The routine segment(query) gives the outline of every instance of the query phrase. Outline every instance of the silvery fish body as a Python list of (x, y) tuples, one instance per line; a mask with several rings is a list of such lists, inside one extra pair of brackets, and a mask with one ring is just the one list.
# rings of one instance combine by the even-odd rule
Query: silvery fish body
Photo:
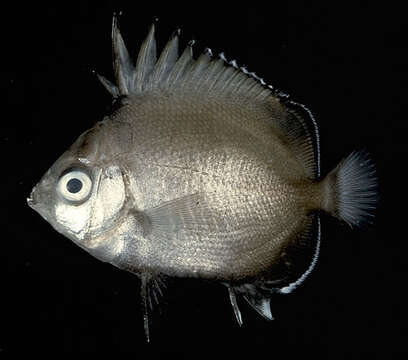
[(175, 32), (157, 60), (153, 25), (142, 47), (135, 65), (131, 61), (114, 18), (112, 32), (116, 86), (102, 76), (98, 77), (118, 103), (117, 110), (80, 136), (74, 144), (58, 159), (33, 190), (28, 202), (58, 231), (99, 259), (136, 274), (141, 278), (146, 332), (148, 337), (148, 309), (158, 296), (162, 276), (193, 277), (215, 280), (227, 286), (231, 302), (238, 322), (242, 322), (235, 295), (240, 294), (264, 317), (272, 319), (269, 302), (272, 292), (288, 293), (297, 287), (311, 271), (318, 257), (320, 242), (320, 222), (318, 212), (325, 211), (353, 225), (366, 220), (376, 203), (376, 181), (373, 166), (365, 152), (354, 152), (325, 177), (320, 177), (318, 128), (311, 114), (304, 106), (291, 101), (244, 68), (238, 68), (234, 61), (227, 63), (224, 56), (215, 59), (208, 49), (195, 61), (190, 44), (179, 57), (178, 48), (179, 33)]

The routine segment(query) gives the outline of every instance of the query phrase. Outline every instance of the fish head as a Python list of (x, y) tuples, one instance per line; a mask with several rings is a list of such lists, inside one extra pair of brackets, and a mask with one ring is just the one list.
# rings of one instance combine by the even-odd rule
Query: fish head
[(117, 165), (106, 155), (110, 152), (106, 148), (107, 141), (103, 124), (99, 123), (95, 127), (82, 134), (77, 140), (49, 169), (33, 189), (27, 201), (29, 206), (39, 213), (53, 228), (96, 257), (104, 261), (111, 261), (113, 257), (120, 253), (121, 241), (114, 235), (112, 230), (120, 220), (125, 203), (125, 185), (121, 168)]

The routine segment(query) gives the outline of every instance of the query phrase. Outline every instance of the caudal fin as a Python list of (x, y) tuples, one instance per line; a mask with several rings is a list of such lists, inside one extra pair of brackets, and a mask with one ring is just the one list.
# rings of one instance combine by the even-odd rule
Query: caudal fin
[(337, 167), (331, 171), (324, 181), (327, 185), (326, 197), (327, 211), (346, 222), (351, 226), (358, 226), (366, 223), (370, 223), (378, 201), (378, 183), (374, 165), (367, 152), (365, 150), (352, 152), (347, 158), (343, 159)]

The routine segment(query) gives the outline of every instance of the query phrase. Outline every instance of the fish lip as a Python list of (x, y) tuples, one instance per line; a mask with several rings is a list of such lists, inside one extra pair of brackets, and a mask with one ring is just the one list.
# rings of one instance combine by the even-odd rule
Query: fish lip
[(29, 207), (30, 206), (32, 209), (34, 206), (34, 200), (30, 197), (29, 196), (26, 200)]
[(52, 223), (50, 220), (50, 215), (41, 205), (41, 203), (36, 202), (32, 197), (28, 197), (30, 198), (27, 198), (27, 202), (28, 206), (34, 210), (36, 212), (46, 221), (52, 225)]
[(28, 205), (28, 206), (35, 210), (35, 207), (37, 203), (37, 201), (35, 201), (34, 194), (34, 193), (36, 189), (36, 185), (32, 190), (29, 196), (29, 198), (28, 196), (26, 200)]

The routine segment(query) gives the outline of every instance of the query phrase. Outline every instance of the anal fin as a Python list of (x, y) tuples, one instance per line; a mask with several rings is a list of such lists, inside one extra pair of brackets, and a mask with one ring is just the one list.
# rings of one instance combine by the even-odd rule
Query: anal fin
[(260, 297), (256, 297), (245, 295), (244, 296), (245, 300), (261, 315), (266, 319), (268, 320), (272, 320), (274, 319), (271, 312), (270, 305), (270, 297), (266, 297), (264, 296)]
[(277, 126), (277, 130), (285, 141), (292, 152), (299, 162), (299, 165), (303, 167), (306, 176), (311, 179), (317, 179), (320, 175), (320, 153), (319, 134), (317, 124), (311, 112), (303, 105), (286, 99), (283, 103), (286, 110), (286, 116), (278, 117), (274, 120)]
[(270, 293), (263, 291), (252, 284), (246, 284), (239, 287), (239, 290), (242, 294), (244, 298), (251, 306), (255, 310), (263, 317), (268, 320), (272, 320), (274, 319), (271, 312), (270, 305), (270, 300), (271, 296)]
[[(301, 256), (304, 260), (297, 270), (292, 269), (293, 274), (291, 274), (292, 279), (286, 284), (278, 289), (278, 293), (285, 294), (293, 292), (298, 286), (302, 284), (307, 277), (308, 277), (315, 267), (320, 253), (320, 241), (321, 233), (320, 218), (318, 214), (310, 214), (304, 226), (303, 230), (299, 235), (295, 242), (292, 244), (291, 248), (286, 249), (287, 259), (291, 264), (296, 262), (291, 260), (295, 258), (299, 261)], [(304, 255), (308, 253), (308, 257)]]
[[(287, 294), (291, 292), (301, 285), (315, 267), (319, 255), (320, 245), (320, 219), (318, 214), (311, 213), (305, 220), (299, 231), (282, 253), (281, 262), (280, 267), (272, 269), (270, 274), (266, 273), (260, 278), (248, 283), (239, 284), (223, 283), (228, 288), (230, 300), (236, 317), (239, 324), (242, 325), (242, 318), (237, 303), (236, 295), (242, 295), (251, 307), (263, 317), (268, 320), (273, 320), (274, 318), (271, 311), (270, 302), (272, 294)], [(279, 276), (276, 276), (276, 270), (279, 270)]]
[(270, 305), (270, 293), (264, 291), (260, 288), (253, 284), (246, 284), (235, 286), (226, 283), (225, 285), (228, 289), (230, 301), (236, 318), (239, 325), (242, 326), (243, 322), (242, 317), (237, 301), (237, 294), (241, 294), (248, 303), (252, 308), (267, 320), (272, 320), (274, 319), (271, 312)]

